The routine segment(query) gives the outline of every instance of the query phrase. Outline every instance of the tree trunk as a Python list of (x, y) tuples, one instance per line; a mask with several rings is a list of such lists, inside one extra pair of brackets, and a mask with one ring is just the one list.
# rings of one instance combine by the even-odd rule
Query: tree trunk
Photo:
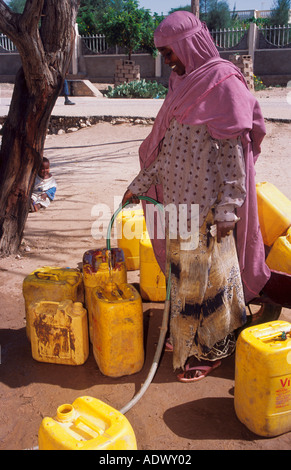
[(58, 89), (52, 90), (46, 89), (40, 96), (32, 95), (28, 91), (22, 67), (17, 74), (13, 96), (9, 113), (3, 129), (2, 146), (0, 156), (1, 167), (0, 186), (1, 190), (0, 205), (0, 252), (2, 256), (17, 252), (21, 242), (30, 204), (30, 197), (36, 175), (42, 160), (45, 139), (50, 115), (58, 94)]
[(198, 19), (199, 17), (199, 0), (191, 0), (191, 10)]
[[(27, 0), (23, 15), (13, 14), (7, 6), (0, 0), (0, 29), (11, 38), (17, 47), (22, 60), (22, 66), (17, 75), (9, 113), (4, 126), (0, 156), (0, 256), (7, 256), (18, 251), (22, 238), (30, 204), (30, 197), (36, 175), (42, 161), (45, 140), (50, 116), (58, 96), (62, 88), (64, 79), (69, 66), (75, 34), (74, 27), (79, 5), (79, 0)], [(40, 18), (42, 23), (39, 29)]]

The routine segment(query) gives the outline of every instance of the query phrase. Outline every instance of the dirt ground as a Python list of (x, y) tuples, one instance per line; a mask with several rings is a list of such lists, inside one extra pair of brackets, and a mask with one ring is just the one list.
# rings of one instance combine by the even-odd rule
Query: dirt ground
[[(40, 363), (33, 359), (25, 331), (25, 316), (22, 286), (24, 277), (37, 268), (44, 266), (80, 267), (85, 250), (105, 246), (105, 241), (92, 238), (91, 228), (97, 217), (93, 207), (100, 203), (107, 204), (113, 212), (115, 196), (122, 196), (128, 184), (138, 171), (138, 147), (150, 131), (150, 126), (101, 123), (74, 133), (47, 137), (45, 155), (50, 159), (52, 172), (57, 180), (58, 186), (55, 202), (46, 211), (29, 214), (22, 247), (19, 255), (0, 260), (1, 298), (1, 316), (0, 339), (1, 349), (0, 382), (1, 415), (0, 426), (0, 450), (25, 449), (36, 447), (38, 430), (43, 417), (53, 417), (58, 406), (65, 403), (71, 403), (78, 397), (86, 395), (98, 398), (119, 410), (132, 399), (146, 379), (155, 352), (163, 310), (163, 303), (144, 303), (146, 361), (142, 371), (135, 375), (114, 379), (102, 375), (97, 367), (91, 348), (89, 357), (85, 364), (78, 367)], [(211, 375), (196, 384), (180, 384), (172, 367), (171, 352), (164, 352), (156, 376), (144, 396), (126, 415), (135, 431), (139, 450), (286, 450), (291, 448), (291, 433), (269, 439), (254, 435), (237, 419), (234, 408), (234, 357), (229, 358)], [(267, 123), (267, 136), (263, 144), (262, 154), (257, 164), (257, 181), (271, 181), (291, 200), (290, 138), (291, 124)], [(128, 272), (128, 282), (138, 282), (138, 272)], [(291, 310), (284, 309), (281, 317), (291, 322)]]

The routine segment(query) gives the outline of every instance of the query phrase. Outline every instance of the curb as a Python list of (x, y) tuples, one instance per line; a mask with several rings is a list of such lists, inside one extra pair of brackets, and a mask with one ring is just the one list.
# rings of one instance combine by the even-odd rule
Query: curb
[[(65, 133), (70, 133), (75, 132), (81, 129), (90, 127), (101, 122), (107, 122), (113, 125), (118, 125), (126, 123), (134, 125), (151, 125), (155, 122), (155, 117), (147, 118), (140, 116), (132, 116), (128, 117), (124, 116), (107, 116), (102, 115), (94, 116), (65, 116), (51, 115), (47, 133), (49, 135), (59, 135)], [(263, 119), (268, 122), (288, 124), (291, 124), (291, 119), (279, 118), (272, 118), (268, 117)], [(4, 125), (7, 116), (0, 116), (0, 126)], [(2, 130), (0, 127), (0, 135), (2, 134)]]

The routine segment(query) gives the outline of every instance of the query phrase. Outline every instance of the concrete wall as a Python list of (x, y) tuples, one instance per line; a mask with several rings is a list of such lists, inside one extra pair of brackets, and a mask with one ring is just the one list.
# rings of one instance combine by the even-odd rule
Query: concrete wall
[(10, 81), (14, 79), (17, 72), (21, 66), (21, 62), (20, 57), (18, 53), (0, 53), (0, 76), (6, 77), (8, 78), (9, 77), (8, 81)]
[(254, 69), (254, 75), (260, 77), (264, 83), (268, 86), (274, 84), (282, 85), (286, 85), (289, 80), (291, 80), (291, 48), (281, 49), (273, 49), (255, 50)]
[[(121, 59), (127, 59), (127, 55), (85, 55), (80, 58), (79, 65), (79, 69), (82, 74), (86, 75), (86, 78), (94, 82), (100, 81), (104, 83), (113, 81), (115, 69), (115, 61)], [(155, 77), (155, 61), (150, 54), (133, 54), (132, 59), (136, 64), (140, 66), (141, 78), (148, 78)]]
[[(262, 79), (266, 85), (286, 85), (291, 78), (291, 48), (278, 48), (274, 49), (255, 49), (253, 56), (253, 64), (254, 74)], [(121, 58), (127, 58), (127, 55), (83, 55), (78, 58), (78, 71), (80, 75), (94, 82), (109, 83), (113, 83), (114, 79), (115, 61)], [(165, 85), (168, 81), (170, 71), (169, 67), (164, 65), (163, 60), (159, 63), (150, 54), (134, 54), (132, 58), (140, 67), (142, 79), (156, 79)], [(0, 53), (0, 82), (13, 81), (21, 63), (19, 53)], [(234, 50), (228, 50), (220, 51), (221, 58), (228, 59), (231, 54), (237, 53), (245, 55), (249, 55), (249, 50)]]
[[(254, 61), (253, 65), (254, 75), (259, 77), (268, 85), (286, 85), (291, 78), (291, 49), (272, 49), (256, 50), (254, 54)], [(96, 56), (92, 55), (83, 57), (85, 67), (82, 71), (90, 81), (110, 82), (113, 82), (115, 62), (121, 56), (116, 56), (112, 55), (108, 56)], [(164, 65), (163, 60), (161, 66), (161, 77), (155, 75), (155, 60), (148, 54), (133, 55), (133, 59), (141, 68), (141, 78), (150, 79), (156, 79), (163, 83), (167, 83), (170, 73), (170, 68)], [(230, 56), (236, 53), (244, 55), (249, 55), (249, 50), (233, 50), (229, 51), (220, 51), (220, 56), (228, 61)]]

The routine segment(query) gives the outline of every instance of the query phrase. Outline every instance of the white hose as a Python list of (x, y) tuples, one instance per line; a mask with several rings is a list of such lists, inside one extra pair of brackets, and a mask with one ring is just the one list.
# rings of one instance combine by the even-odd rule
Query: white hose
[(151, 383), (153, 379), (157, 369), (160, 359), (164, 344), (166, 335), (168, 328), (168, 322), (170, 306), (170, 300), (166, 299), (165, 303), (164, 310), (162, 325), (160, 331), (160, 335), (156, 351), (151, 368), (145, 381), (142, 387), (139, 392), (135, 395), (133, 399), (119, 411), (123, 414), (127, 412), (139, 401), (146, 391)]

